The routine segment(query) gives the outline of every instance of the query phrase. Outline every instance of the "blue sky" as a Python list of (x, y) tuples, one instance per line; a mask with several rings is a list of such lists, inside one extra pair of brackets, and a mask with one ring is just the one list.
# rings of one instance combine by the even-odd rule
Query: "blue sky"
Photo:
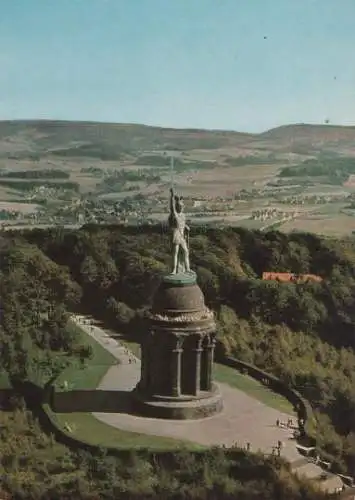
[(41, 118), (139, 123), (176, 127), (214, 128), (258, 132), (279, 125), (298, 122), (323, 123), (327, 118), (333, 124), (355, 125), (355, 0), (0, 0), (0, 119)]

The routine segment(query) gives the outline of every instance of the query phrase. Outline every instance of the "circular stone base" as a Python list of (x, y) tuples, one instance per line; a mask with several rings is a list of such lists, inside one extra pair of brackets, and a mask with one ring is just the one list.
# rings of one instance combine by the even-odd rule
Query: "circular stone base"
[(165, 284), (168, 284), (177, 286), (181, 286), (195, 284), (197, 279), (197, 274), (193, 271), (189, 271), (191, 272), (180, 272), (175, 274), (171, 273), (163, 276), (161, 281)]
[(132, 394), (132, 402), (134, 410), (139, 414), (146, 417), (176, 420), (201, 419), (208, 417), (220, 412), (223, 408), (223, 402), (218, 387), (214, 385), (213, 391), (207, 396), (200, 398), (188, 399), (170, 398), (162, 399), (155, 397), (147, 397), (136, 388)]

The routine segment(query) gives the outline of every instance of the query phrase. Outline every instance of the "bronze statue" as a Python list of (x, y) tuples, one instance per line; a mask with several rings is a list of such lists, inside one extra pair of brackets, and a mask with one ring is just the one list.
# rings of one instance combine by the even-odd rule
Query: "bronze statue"
[(172, 274), (176, 274), (179, 272), (190, 272), (190, 268), (189, 251), (186, 237), (185, 236), (185, 232), (189, 232), (190, 228), (186, 223), (186, 218), (183, 211), (184, 205), (182, 197), (175, 195), (172, 187), (170, 190), (170, 206), (169, 227), (171, 232), (172, 252), (173, 263), (172, 268)]

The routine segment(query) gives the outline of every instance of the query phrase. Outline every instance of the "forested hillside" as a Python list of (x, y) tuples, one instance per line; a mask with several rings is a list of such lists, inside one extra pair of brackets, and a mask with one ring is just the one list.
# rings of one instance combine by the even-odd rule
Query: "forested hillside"
[(2, 238), (0, 242), (1, 276), (1, 322), (0, 326), (1, 368), (11, 375), (12, 380), (20, 382), (28, 378), (42, 385), (52, 376), (62, 370), (66, 362), (63, 358), (59, 357), (55, 353), (64, 351), (74, 358), (80, 349), (76, 344), (76, 340), (66, 327), (68, 316), (67, 307), (71, 308), (80, 301), (81, 290), (79, 286), (71, 280), (67, 270), (61, 268), (48, 258), (35, 246), (9, 239)]
[(66, 121), (50, 120), (15, 120), (13, 121), (0, 121), (0, 158), (12, 157), (18, 159), (30, 158), (36, 160), (42, 157), (84, 158), (89, 157), (104, 160), (119, 160), (126, 154), (134, 154), (147, 150), (169, 150), (182, 151), (203, 149), (210, 150), (244, 147), (258, 152), (261, 145), (264, 150), (315, 152), (320, 149), (340, 151), (347, 147), (352, 147), (355, 135), (355, 127), (321, 125), (299, 124), (283, 126), (258, 134), (252, 134), (221, 130), (181, 129), (164, 128), (134, 124)]
[[(90, 353), (77, 331), (68, 328), (67, 311), (79, 307), (82, 293), (82, 304), (89, 306), (95, 303), (95, 293), (99, 294), (97, 314), (110, 314), (128, 327), (136, 314), (130, 307), (144, 305), (143, 288), (136, 289), (140, 294), (135, 302), (133, 291), (141, 279), (151, 292), (155, 285), (155, 276), (164, 266), (154, 259), (167, 258), (166, 254), (149, 256), (149, 250), (141, 259), (143, 235), (137, 240), (130, 235), (115, 231), (70, 233), (52, 232), (33, 234), (26, 238), (8, 235), (0, 239), (1, 272), (0, 277), (1, 302), (0, 347), (0, 383), (6, 374), (14, 386), (13, 396), (5, 411), (0, 411), (0, 497), (5, 498), (30, 499), (108, 499), (115, 498), (138, 499), (221, 499), (270, 500), (287, 498), (291, 500), (325, 500), (325, 495), (315, 492), (310, 484), (291, 475), (288, 467), (276, 457), (269, 459), (236, 449), (231, 451), (213, 449), (202, 453), (178, 452), (173, 454), (127, 453), (118, 458), (68, 449), (43, 432), (36, 419), (36, 390), (29, 395), (23, 387), (37, 387), (39, 391), (69, 363), (83, 364)], [(153, 234), (147, 237), (150, 245), (160, 237)], [(118, 299), (109, 298), (114, 291)], [(47, 257), (39, 247), (47, 251)], [(124, 289), (130, 294), (125, 297)]]
[[(308, 234), (285, 235), (277, 232), (263, 233), (231, 228), (224, 230), (197, 229), (191, 239), (191, 252), (192, 262), (209, 305), (216, 311), (219, 327), (220, 350), (265, 369), (297, 388), (312, 404), (316, 411), (317, 420), (316, 429), (318, 446), (337, 462), (340, 469), (355, 473), (355, 267), (355, 242), (351, 240), (336, 240), (324, 239)], [(158, 228), (141, 229), (116, 227), (89, 227), (78, 232), (66, 232), (58, 228), (45, 233), (39, 231), (28, 233), (27, 239), (40, 247), (46, 255), (59, 264), (68, 267), (72, 277), (82, 290), (82, 305), (90, 312), (133, 335), (140, 331), (142, 312), (149, 304), (162, 272), (166, 271), (169, 262), (168, 237)], [(282, 283), (260, 280), (263, 271), (272, 271), (316, 274), (323, 278), (322, 283)]]

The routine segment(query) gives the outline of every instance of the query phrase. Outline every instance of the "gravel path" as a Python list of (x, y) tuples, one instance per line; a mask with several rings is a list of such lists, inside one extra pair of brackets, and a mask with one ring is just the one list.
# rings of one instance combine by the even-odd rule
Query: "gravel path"
[[(220, 414), (203, 419), (186, 421), (156, 419), (136, 416), (126, 413), (92, 413), (97, 419), (107, 424), (123, 430), (192, 441), (204, 445), (246, 446), (250, 442), (251, 451), (259, 450), (269, 455), (280, 440), (283, 444), (282, 456), (295, 465), (300, 474), (305, 475), (310, 478), (319, 478), (324, 471), (312, 462), (304, 464), (303, 456), (297, 451), (296, 443), (292, 438), (292, 430), (276, 426), (276, 419), (285, 422), (290, 416), (267, 406), (243, 392), (224, 384), (219, 384), (224, 403), (224, 409)], [(110, 337), (106, 331), (92, 323), (88, 324), (90, 320), (82, 316), (74, 316), (73, 320), (78, 324), (93, 338), (120, 361), (120, 365), (115, 365), (110, 368), (100, 383), (98, 389), (125, 391), (131, 391), (139, 381), (140, 375), (140, 360), (116, 340)], [(320, 483), (323, 489), (333, 490), (342, 486), (342, 481), (338, 476), (332, 475)]]

